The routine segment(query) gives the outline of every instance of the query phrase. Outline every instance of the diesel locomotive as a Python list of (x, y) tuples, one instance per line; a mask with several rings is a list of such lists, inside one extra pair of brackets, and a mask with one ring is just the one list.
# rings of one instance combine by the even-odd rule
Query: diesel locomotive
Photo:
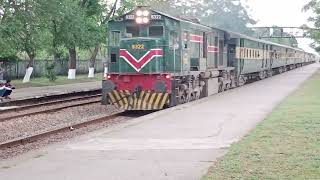
[(250, 80), (267, 78), (277, 73), (282, 73), (289, 70), (315, 62), (315, 56), (300, 49), (257, 39), (240, 34), (201, 24), (195, 20), (172, 16), (146, 7), (137, 7), (136, 9), (113, 20), (108, 23), (108, 74), (102, 84), (102, 104), (111, 104), (125, 110), (157, 110), (185, 103), (205, 97), (233, 88), (243, 85)]

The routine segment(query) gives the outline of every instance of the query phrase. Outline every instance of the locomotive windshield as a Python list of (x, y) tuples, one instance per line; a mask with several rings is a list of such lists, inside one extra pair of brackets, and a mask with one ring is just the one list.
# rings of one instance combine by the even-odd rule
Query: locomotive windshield
[(163, 26), (150, 26), (149, 29), (149, 36), (152, 37), (162, 37), (163, 35)]
[(163, 37), (164, 31), (164, 30), (163, 26), (159, 25), (150, 25), (146, 26), (134, 25), (129, 25), (127, 26), (126, 27), (126, 32), (125, 37), (145, 37), (150, 37), (159, 38)]
[(139, 26), (127, 26), (126, 29), (126, 34), (132, 37), (139, 37), (140, 35), (140, 30)]

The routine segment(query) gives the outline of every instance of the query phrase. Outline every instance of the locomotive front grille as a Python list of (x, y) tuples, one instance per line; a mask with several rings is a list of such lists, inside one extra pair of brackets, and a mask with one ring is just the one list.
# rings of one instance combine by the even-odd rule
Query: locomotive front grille
[(110, 104), (116, 105), (118, 107), (125, 110), (158, 110), (163, 109), (165, 105), (169, 103), (169, 94), (167, 93), (159, 93), (151, 91), (142, 91), (138, 93), (131, 93), (130, 91), (126, 90), (114, 90), (108, 93), (108, 97)]

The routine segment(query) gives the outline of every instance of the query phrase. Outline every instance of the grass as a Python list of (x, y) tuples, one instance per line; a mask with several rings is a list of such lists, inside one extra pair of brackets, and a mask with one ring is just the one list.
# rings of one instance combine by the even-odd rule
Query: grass
[(49, 81), (46, 77), (32, 78), (30, 83), (23, 83), (22, 80), (13, 80), (12, 83), (16, 88), (38, 87), (49, 86), (60, 85), (67, 84), (80, 83), (97, 81), (101, 81), (103, 78), (103, 73), (99, 73), (94, 75), (96, 76), (94, 78), (90, 78), (86, 77), (88, 76), (87, 74), (83, 75), (77, 75), (75, 80), (71, 80), (67, 79), (67, 76), (57, 76), (58, 79), (56, 81), (52, 82)]
[(202, 178), (203, 180), (226, 179), (250, 179), (254, 180), (263, 179), (320, 179), (320, 72), (318, 72), (298, 90), (290, 96), (283, 102), (262, 122), (258, 125), (256, 129), (243, 138), (240, 142), (233, 144), (227, 154), (210, 169), (206, 176)]

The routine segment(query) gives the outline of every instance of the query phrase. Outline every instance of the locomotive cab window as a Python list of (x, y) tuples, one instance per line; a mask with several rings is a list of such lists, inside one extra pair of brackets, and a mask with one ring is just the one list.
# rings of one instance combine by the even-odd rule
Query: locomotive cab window
[(163, 31), (164, 33), (163, 28), (163, 26), (150, 26), (149, 29), (149, 36), (152, 37), (162, 37), (163, 35)]
[(126, 29), (126, 33), (132, 37), (139, 37), (140, 33), (140, 31), (139, 26), (127, 26)]
[(120, 31), (112, 31), (110, 34), (110, 46), (119, 46), (120, 44)]
[(111, 63), (116, 63), (117, 59), (117, 57), (116, 53), (111, 53), (110, 60)]

